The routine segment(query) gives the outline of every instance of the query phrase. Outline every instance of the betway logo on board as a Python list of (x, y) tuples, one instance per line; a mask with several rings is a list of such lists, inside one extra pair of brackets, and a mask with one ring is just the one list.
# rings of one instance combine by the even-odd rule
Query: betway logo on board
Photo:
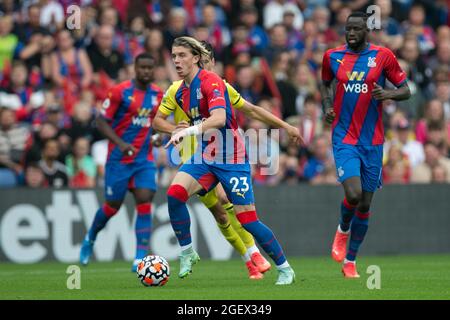
[[(52, 191), (52, 201), (43, 209), (32, 203), (21, 203), (12, 206), (0, 215), (0, 249), (7, 260), (17, 263), (36, 263), (52, 256), (58, 261), (67, 263), (78, 262), (81, 241), (76, 243), (72, 239), (82, 239), (90, 225), (100, 204), (94, 191), (86, 190), (78, 191)], [(130, 221), (126, 206), (122, 206), (120, 210), (109, 222), (106, 228), (99, 233), (94, 249), (94, 258), (98, 261), (110, 261), (116, 258), (120, 258), (131, 261), (134, 257), (135, 246), (134, 219)], [(191, 231), (194, 248), (201, 232), (204, 238), (211, 258), (215, 260), (223, 260), (230, 259), (233, 250), (220, 233), (212, 216), (206, 208), (200, 203), (194, 203), (189, 209), (191, 216)], [(167, 203), (157, 206), (153, 206), (153, 220), (157, 227), (153, 229), (151, 240), (151, 252), (165, 257), (170, 260), (177, 259), (179, 252), (179, 246), (175, 238), (169, 219)], [(85, 228), (74, 228), (81, 223)], [(115, 254), (119, 248), (119, 257)], [(79, 234), (75, 234), (75, 230), (79, 230)], [(49, 243), (44, 246), (43, 242)]]

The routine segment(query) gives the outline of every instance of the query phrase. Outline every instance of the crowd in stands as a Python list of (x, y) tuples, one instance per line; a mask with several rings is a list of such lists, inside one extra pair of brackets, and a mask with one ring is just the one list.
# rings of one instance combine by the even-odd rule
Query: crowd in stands
[[(331, 145), (330, 127), (324, 122), (319, 91), (322, 59), (326, 49), (345, 44), (344, 27), (347, 16), (354, 10), (365, 11), (369, 5), (378, 5), (381, 10), (381, 28), (370, 33), (370, 43), (388, 47), (396, 54), (401, 66), (407, 73), (412, 96), (408, 101), (384, 101), (384, 121), (386, 137), (383, 179), (385, 184), (432, 183), (450, 183), (450, 13), (448, 0), (352, 0), (49, 0), (1, 0), (0, 5), (0, 187), (27, 186), (31, 188), (56, 187), (88, 188), (102, 185), (107, 151), (105, 140), (95, 127), (95, 118), (110, 86), (133, 77), (133, 58), (146, 50), (156, 58), (155, 83), (164, 90), (177, 78), (170, 56), (171, 44), (176, 37), (186, 35), (209, 41), (215, 49), (216, 71), (239, 91), (246, 100), (262, 107), (300, 129), (305, 141), (301, 146), (291, 145), (282, 131), (278, 142), (268, 135), (265, 140), (270, 148), (279, 147), (281, 153), (277, 158), (279, 169), (275, 175), (263, 175), (261, 165), (253, 165), (254, 184), (258, 185), (299, 184), (337, 184)], [(159, 184), (166, 187), (177, 168), (165, 149), (155, 148)], [(238, 123), (243, 130), (270, 128), (237, 112)]]

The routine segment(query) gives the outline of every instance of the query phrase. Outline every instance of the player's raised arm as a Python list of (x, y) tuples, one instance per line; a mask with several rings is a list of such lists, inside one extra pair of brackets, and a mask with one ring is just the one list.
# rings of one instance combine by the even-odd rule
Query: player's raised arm
[(270, 126), (278, 128), (282, 128), (286, 130), (293, 142), (298, 143), (303, 142), (303, 139), (299, 132), (298, 128), (295, 127), (280, 119), (261, 107), (253, 104), (245, 100), (243, 106), (239, 110), (243, 111), (248, 117), (265, 123)]

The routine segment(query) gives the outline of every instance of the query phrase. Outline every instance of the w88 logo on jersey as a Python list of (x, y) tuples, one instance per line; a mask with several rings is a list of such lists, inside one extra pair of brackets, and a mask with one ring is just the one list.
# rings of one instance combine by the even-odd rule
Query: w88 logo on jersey
[(367, 93), (368, 91), (368, 85), (365, 83), (346, 83), (348, 84), (344, 84), (344, 88), (345, 92), (353, 92), (358, 94), (361, 93)]

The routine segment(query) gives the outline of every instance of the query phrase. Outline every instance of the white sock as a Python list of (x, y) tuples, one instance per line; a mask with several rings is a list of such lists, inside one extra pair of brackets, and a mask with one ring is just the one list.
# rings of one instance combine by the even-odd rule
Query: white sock
[(241, 256), (241, 257), (245, 263), (246, 262), (247, 262), (251, 260), (250, 255), (248, 250), (247, 250), (244, 255)]
[(248, 251), (249, 255), (251, 255), (256, 252), (260, 252), (256, 245), (254, 245), (252, 246), (248, 248), (247, 249), (247, 253)]
[(278, 265), (276, 266), (277, 270), (280, 270), (285, 268), (289, 268), (290, 266), (287, 260), (283, 263), (284, 264)]
[(356, 261), (352, 261), (345, 259), (344, 260), (344, 264), (349, 263), (357, 264), (356, 263)]
[(192, 243), (189, 244), (184, 246), (181, 246), (181, 253), (189, 253), (193, 252)]
[(343, 234), (349, 234), (350, 230), (350, 227), (349, 230), (345, 231), (344, 230), (343, 232), (340, 226), (340, 223), (338, 226), (338, 232), (342, 233)]

